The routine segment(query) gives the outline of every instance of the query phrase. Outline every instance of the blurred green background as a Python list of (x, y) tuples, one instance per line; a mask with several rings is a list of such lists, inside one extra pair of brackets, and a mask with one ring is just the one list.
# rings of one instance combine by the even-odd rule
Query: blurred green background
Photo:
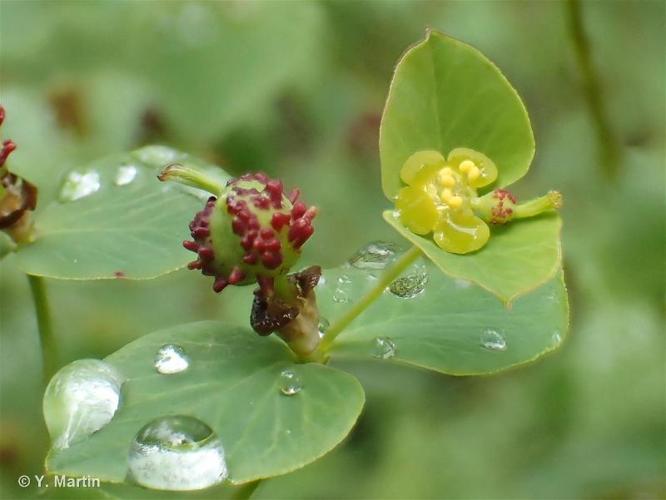
[[(534, 1), (196, 2), (0, 1), (0, 101), (8, 111), (2, 134), (20, 146), (8, 165), (39, 185), (43, 210), (62, 181), (63, 172), (98, 157), (154, 142), (172, 145), (219, 163), (233, 173), (262, 169), (302, 188), (306, 200), (321, 207), (316, 236), (306, 247), (306, 260), (332, 267), (371, 239), (397, 239), (379, 215), (388, 204), (380, 189), (377, 143), (378, 124), (393, 66), (403, 50), (430, 26), (474, 45), (496, 62), (524, 98), (533, 123), (538, 149), (530, 174), (517, 186), (518, 195), (556, 189), (564, 192), (564, 261), (572, 306), (572, 330), (563, 350), (533, 365), (494, 377), (458, 378), (376, 364), (344, 366), (360, 377), (367, 390), (368, 405), (353, 434), (330, 455), (294, 474), (264, 482), (256, 492), (258, 498), (661, 498), (666, 496), (666, 363), (664, 288), (666, 133), (666, 5), (661, 1), (568, 3)], [(48, 282), (53, 304), (61, 365), (81, 357), (102, 357), (139, 336), (170, 324), (224, 316), (224, 296), (214, 296), (199, 274), (182, 271), (151, 282)], [(41, 415), (42, 382), (38, 339), (26, 278), (14, 268), (11, 256), (0, 263), (0, 498), (36, 496), (36, 489), (21, 490), (15, 482), (20, 474), (40, 474), (48, 440)], [(578, 12), (595, 73), (585, 70), (585, 43), (577, 42), (572, 12)], [(121, 490), (129, 498), (140, 493)]]

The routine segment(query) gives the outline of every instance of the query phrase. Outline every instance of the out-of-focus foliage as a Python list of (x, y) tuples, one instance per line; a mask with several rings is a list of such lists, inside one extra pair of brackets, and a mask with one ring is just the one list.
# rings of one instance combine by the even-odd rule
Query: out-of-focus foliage
[[(355, 432), (336, 452), (300, 472), (264, 483), (256, 493), (259, 498), (332, 497), (659, 497), (666, 491), (664, 364), (664, 219), (666, 87), (665, 14), (661, 2), (585, 2), (581, 9), (610, 122), (621, 148), (620, 174), (613, 183), (603, 176), (595, 126), (584, 101), (565, 2), (520, 2), (204, 2), (24, 2), (5, 0), (0, 5), (0, 100), (8, 111), (2, 132), (20, 145), (10, 165), (40, 185), (42, 210), (58, 190), (64, 172), (87, 161), (152, 142), (162, 142), (207, 158), (233, 173), (260, 168), (302, 187), (308, 201), (321, 207), (316, 236), (306, 250), (306, 260), (331, 266), (369, 240), (394, 237), (380, 215), (387, 205), (380, 188), (377, 127), (393, 66), (404, 48), (430, 26), (478, 47), (500, 66), (524, 98), (536, 135), (537, 153), (530, 174), (516, 186), (520, 196), (557, 188), (564, 193), (564, 265), (571, 296), (573, 329), (561, 352), (538, 364), (494, 378), (457, 378), (389, 367), (344, 365), (363, 381), (369, 402)], [(151, 282), (49, 283), (62, 364), (81, 357), (102, 357), (146, 333), (172, 324), (225, 317), (225, 300), (212, 294), (200, 276), (183, 271)], [(42, 392), (36, 328), (26, 281), (11, 256), (0, 263), (0, 497), (35, 496), (35, 489), (20, 490), (15, 483), (19, 474), (39, 474), (48, 442), (39, 411)]]

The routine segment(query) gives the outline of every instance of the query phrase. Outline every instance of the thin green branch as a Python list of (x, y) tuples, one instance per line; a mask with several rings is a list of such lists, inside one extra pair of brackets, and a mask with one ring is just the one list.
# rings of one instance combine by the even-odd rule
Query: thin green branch
[(44, 279), (38, 276), (28, 275), (28, 279), (30, 287), (35, 310), (41, 346), (43, 365), (43, 377), (46, 384), (55, 372), (57, 365), (57, 349), (54, 337), (50, 309), (47, 296)]
[(605, 176), (611, 180), (616, 177), (620, 166), (621, 154), (621, 148), (610, 122), (603, 98), (600, 79), (592, 60), (590, 44), (584, 29), (582, 9), (580, 0), (569, 0), (566, 4), (566, 12), (571, 36), (573, 40), (577, 62), (582, 79), (583, 93), (596, 130), (600, 160), (600, 166)]
[(394, 280), (400, 276), (421, 254), (420, 249), (414, 246), (400, 257), (387, 271), (382, 274), (375, 287), (369, 291), (348, 311), (328, 328), (323, 338), (319, 349), (324, 353), (328, 350), (337, 336), (358, 316), (374, 302)]

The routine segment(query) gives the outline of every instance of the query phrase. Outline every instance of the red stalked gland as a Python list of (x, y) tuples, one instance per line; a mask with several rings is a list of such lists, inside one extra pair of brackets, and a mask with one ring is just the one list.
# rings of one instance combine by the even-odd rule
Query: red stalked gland
[(228, 280), (229, 284), (236, 284), (242, 281), (245, 277), (245, 273), (237, 266), (235, 266), (232, 270), (229, 276)]
[(295, 203), (293, 207), (291, 212), (291, 216), (293, 220), (301, 218), (305, 213), (307, 209), (305, 204), (304, 203), (299, 201)]
[(292, 204), (295, 204), (298, 199), (300, 195), (300, 191), (298, 188), (294, 188), (290, 193), (288, 197), (288, 198)]
[(225, 278), (219, 277), (214, 281), (213, 288), (212, 286), (213, 290), (217, 293), (220, 293), (229, 283)]
[(290, 219), (289, 214), (283, 213), (274, 213), (271, 220), (271, 225), (276, 231), (280, 231), (283, 227), (289, 223)]
[(261, 259), (262, 263), (266, 268), (270, 269), (274, 269), (280, 266), (282, 262), (282, 257), (279, 253), (267, 252), (262, 253)]
[(214, 258), (214, 252), (212, 248), (208, 247), (203, 247), (199, 248), (198, 253), (199, 257), (202, 262), (208, 262), (213, 260)]
[(258, 260), (258, 258), (256, 254), (247, 254), (243, 256), (243, 261), (245, 264), (252, 265), (256, 264)]
[(193, 241), (185, 240), (187, 241), (183, 241), (183, 247), (190, 251), (197, 252), (199, 245), (197, 242)]

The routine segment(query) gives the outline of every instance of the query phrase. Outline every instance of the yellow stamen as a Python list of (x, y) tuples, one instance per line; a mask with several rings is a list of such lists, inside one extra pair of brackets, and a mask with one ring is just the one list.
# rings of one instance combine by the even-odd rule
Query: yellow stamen
[(462, 197), (456, 195), (451, 197), (447, 200), (447, 202), (450, 207), (454, 209), (460, 208), (462, 205), (463, 201)]
[(446, 188), (442, 190), (440, 196), (447, 204), (450, 199), (451, 199), (452, 195), (452, 193), (450, 189)]
[(475, 165), (474, 165), (468, 169), (467, 175), (470, 182), (471, 180), (472, 182), (480, 177), (481, 173), (480, 169)]
[(442, 186), (451, 188), (451, 187), (455, 186), (456, 182), (455, 178), (450, 174), (445, 174), (441, 172), (440, 171), (439, 178), (439, 182)]
[(459, 168), (460, 172), (465, 173), (466, 173), (471, 169), (476, 167), (475, 163), (473, 161), (469, 160), (465, 160), (460, 163)]

